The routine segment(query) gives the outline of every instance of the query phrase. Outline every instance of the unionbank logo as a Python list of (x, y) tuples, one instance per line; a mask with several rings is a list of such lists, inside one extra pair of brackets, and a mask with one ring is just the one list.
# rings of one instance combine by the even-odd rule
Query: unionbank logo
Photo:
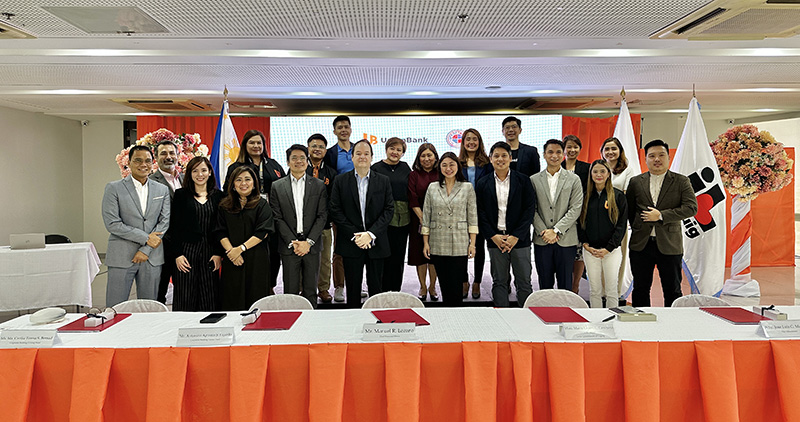
[(694, 238), (717, 227), (717, 225), (712, 216), (711, 211), (717, 204), (724, 200), (724, 194), (720, 186), (719, 181), (715, 181), (714, 172), (710, 167), (705, 167), (699, 173), (695, 172), (688, 176), (690, 180), (697, 199), (698, 209), (697, 213), (694, 217), (683, 220), (684, 227), (684, 231), (687, 237)]
[(364, 133), (362, 139), (368, 140), (370, 143), (370, 144), (374, 145), (378, 143), (378, 137), (374, 135), (369, 135), (371, 134)]
[(452, 130), (446, 135), (446, 141), (449, 146), (453, 148), (459, 148), (462, 140), (463, 131), (458, 129)]

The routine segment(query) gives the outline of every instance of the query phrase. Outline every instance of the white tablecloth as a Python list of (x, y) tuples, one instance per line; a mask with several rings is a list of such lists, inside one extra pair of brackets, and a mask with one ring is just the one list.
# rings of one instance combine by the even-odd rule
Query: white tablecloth
[[(558, 333), (558, 325), (545, 325), (528, 309), (472, 308), (428, 308), (415, 310), (431, 324), (417, 327), (418, 343), (491, 341), (496, 342), (521, 341), (526, 342), (564, 342), (565, 338)], [(364, 323), (377, 322), (369, 310), (305, 310), (291, 329), (283, 331), (240, 331), (243, 326), (238, 312), (232, 312), (215, 326), (234, 326), (235, 345), (354, 343), (362, 342), (361, 330)], [(658, 322), (607, 322), (614, 325), (619, 340), (646, 341), (743, 340), (766, 340), (758, 334), (756, 325), (735, 325), (695, 308), (646, 308), (658, 315)], [(89, 347), (130, 348), (175, 346), (179, 327), (211, 327), (198, 322), (206, 313), (166, 312), (134, 314), (102, 332), (59, 333), (59, 342), (56, 347), (84, 348)], [(45, 329), (58, 327), (83, 316), (69, 313), (67, 321), (47, 326), (31, 326), (27, 314), (0, 325), (0, 330), (10, 328)], [(592, 322), (598, 322), (610, 315), (609, 311), (602, 309), (578, 309), (577, 312)], [(779, 307), (793, 319), (800, 319), (800, 307)]]
[(91, 283), (99, 271), (101, 262), (93, 244), (89, 242), (47, 245), (45, 249), (12, 250), (8, 247), (0, 247), (0, 311), (7, 311), (38, 308), (62, 305), (73, 305), (92, 306)]

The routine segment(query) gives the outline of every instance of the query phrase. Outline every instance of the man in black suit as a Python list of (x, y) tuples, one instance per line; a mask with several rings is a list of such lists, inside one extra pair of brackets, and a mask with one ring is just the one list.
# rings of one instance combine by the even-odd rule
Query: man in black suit
[(522, 306), (532, 291), (531, 282), (532, 267), (531, 262), (531, 225), (535, 211), (536, 199), (534, 190), (527, 176), (509, 169), (511, 158), (511, 147), (505, 142), (498, 142), (490, 148), (490, 157), (494, 172), (491, 177), (484, 177), (477, 181), (476, 193), (480, 233), (487, 241), (489, 251), (493, 283), (492, 290), (493, 301), (496, 307), (509, 307), (508, 295), (510, 282), (510, 270), (514, 272), (518, 305)]
[(681, 264), (683, 251), (682, 220), (694, 216), (698, 208), (694, 191), (688, 177), (669, 171), (669, 145), (661, 140), (653, 140), (644, 146), (648, 172), (635, 176), (630, 180), (626, 194), (629, 211), (628, 216), (632, 230), (629, 244), (631, 268), (634, 277), (632, 297), (633, 306), (638, 307), (650, 306), (650, 291), (652, 284), (654, 268), (658, 268), (663, 291), (665, 306), (669, 307), (675, 299), (681, 296)]
[(371, 144), (366, 140), (361, 140), (354, 145), (353, 150), (354, 169), (335, 178), (330, 205), (330, 210), (333, 221), (337, 227), (335, 252), (343, 257), (347, 303), (349, 307), (360, 308), (362, 276), (365, 266), (369, 294), (374, 295), (381, 292), (383, 261), (390, 253), (387, 230), (394, 213), (394, 202), (389, 178), (370, 170), (373, 154)]
[(322, 244), (321, 239), (323, 229), (327, 222), (327, 193), (324, 183), (319, 179), (305, 173), (308, 166), (308, 149), (302, 145), (294, 144), (286, 151), (290, 174), (274, 182), (271, 187), (270, 202), (279, 238), (278, 247), (283, 267), (284, 292), (288, 294), (301, 294), (316, 307), (317, 301), (317, 278), (319, 273)]
[(529, 177), (540, 171), (540, 158), (536, 147), (523, 144), (519, 141), (519, 135), (522, 133), (521, 120), (513, 116), (509, 116), (503, 120), (502, 126), (503, 134), (511, 148), (511, 160), (510, 169), (517, 171)]
[[(156, 161), (158, 165), (158, 169), (150, 175), (150, 179), (156, 182), (163, 184), (169, 188), (169, 196), (172, 199), (176, 190), (181, 188), (184, 176), (180, 171), (180, 167), (176, 165), (178, 158), (178, 153), (177, 146), (171, 141), (166, 140), (156, 144)], [(163, 266), (158, 287), (157, 300), (162, 303), (166, 303), (166, 295), (171, 277), (175, 270), (175, 262), (174, 257), (167, 257)], [(163, 239), (165, 251), (171, 250), (171, 240), (167, 234)]]

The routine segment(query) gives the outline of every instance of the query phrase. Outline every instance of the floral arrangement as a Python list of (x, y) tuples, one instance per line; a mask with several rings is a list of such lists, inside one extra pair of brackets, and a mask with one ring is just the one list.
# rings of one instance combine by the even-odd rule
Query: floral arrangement
[(776, 191), (788, 185), (792, 179), (790, 171), (793, 165), (793, 160), (789, 158), (781, 143), (776, 141), (768, 131), (760, 131), (754, 125), (743, 125), (730, 128), (710, 144), (719, 167), (722, 181), (727, 190), (735, 195), (738, 200), (744, 202), (753, 200), (761, 194)]
[[(200, 156), (208, 156), (209, 151), (207, 146), (201, 143), (200, 134), (182, 134), (178, 135), (164, 128), (147, 134), (136, 142), (135, 145), (144, 145), (153, 148), (160, 142), (167, 140), (175, 143), (178, 149), (178, 158), (177, 163), (183, 171), (188, 163), (193, 157)], [(122, 178), (126, 177), (130, 174), (128, 153), (131, 146), (121, 151), (116, 157), (116, 161), (119, 167)], [(153, 163), (153, 171), (157, 170), (158, 166), (156, 162)]]

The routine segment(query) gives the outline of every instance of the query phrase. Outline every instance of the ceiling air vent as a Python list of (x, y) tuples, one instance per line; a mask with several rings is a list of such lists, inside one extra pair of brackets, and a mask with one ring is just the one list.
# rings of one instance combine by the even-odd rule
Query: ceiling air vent
[(651, 35), (651, 39), (726, 40), (760, 40), (766, 38), (787, 38), (796, 35), (800, 30), (800, 0), (716, 0), (665, 27)]
[(551, 98), (538, 100), (534, 99), (530, 99), (516, 105), (514, 109), (523, 110), (579, 110), (584, 109), (610, 101), (610, 97), (599, 98), (593, 97), (574, 97), (570, 98)]
[(151, 112), (169, 112), (192, 111), (209, 111), (212, 109), (198, 101), (186, 99), (112, 99), (116, 102), (142, 111)]
[(0, 40), (5, 39), (25, 39), (36, 38), (35, 36), (15, 26), (10, 24), (7, 20), (0, 19)]

